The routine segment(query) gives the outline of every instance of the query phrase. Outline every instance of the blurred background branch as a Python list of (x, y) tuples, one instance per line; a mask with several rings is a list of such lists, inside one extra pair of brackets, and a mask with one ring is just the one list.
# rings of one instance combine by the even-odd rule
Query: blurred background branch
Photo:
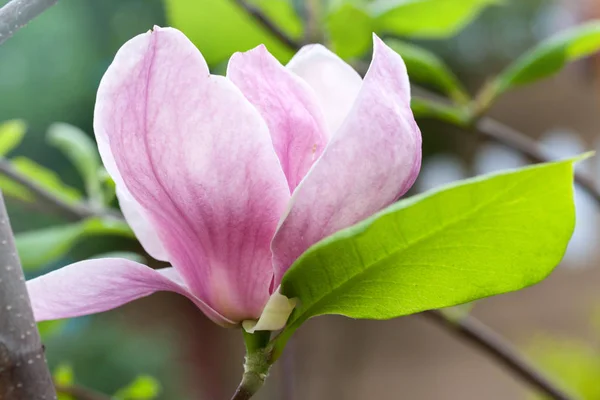
[[(21, 185), (28, 190), (37, 198), (37, 202), (59, 216), (69, 221), (79, 221), (88, 217), (99, 216), (102, 212), (95, 211), (88, 205), (83, 203), (77, 204), (69, 203), (59, 197), (53, 193), (45, 189), (34, 180), (29, 178), (14, 168), (9, 161), (0, 158), (0, 174)], [(109, 213), (117, 213), (113, 211)]]
[(302, 43), (298, 42), (290, 37), (265, 15), (263, 14), (261, 10), (244, 0), (232, 0), (247, 13), (254, 18), (257, 22), (274, 36), (291, 49), (295, 50), (301, 47)]
[(56, 384), (55, 386), (58, 393), (60, 394), (67, 395), (71, 397), (75, 400), (111, 400), (112, 397), (96, 392), (88, 388), (78, 385), (64, 385)]
[[(471, 115), (470, 111), (454, 113), (455, 109), (450, 100), (417, 85), (411, 85), (413, 94), (417, 96), (416, 101), (426, 101), (430, 110), (440, 109), (450, 111), (445, 115), (438, 114), (432, 117), (460, 128), (465, 133), (478, 135), (484, 138), (501, 144), (523, 155), (530, 161), (536, 163), (550, 162), (554, 159), (546, 153), (542, 146), (529, 136), (495, 119), (482, 115)], [(580, 171), (575, 171), (575, 182), (595, 199), (600, 207), (600, 191), (591, 177)], [(457, 119), (456, 114), (463, 114)]]
[[(538, 163), (546, 162), (552, 160), (545, 152), (540, 144), (533, 140), (528, 136), (498, 121), (488, 117), (484, 117), (475, 123), (476, 133), (511, 148), (527, 157), (531, 162)], [(593, 179), (587, 174), (576, 170), (575, 175), (575, 182), (583, 189), (593, 197), (596, 202), (600, 205), (600, 192)]]
[(58, 2), (58, 0), (12, 0), (0, 9), (0, 45), (8, 39), (19, 29), (27, 24), (27, 23), (50, 7)]
[(499, 335), (477, 319), (467, 315), (460, 315), (460, 312), (455, 313), (438, 310), (431, 310), (421, 314), (437, 325), (464, 340), (469, 344), (480, 349), (497, 362), (505, 367), (507, 371), (513, 374), (550, 398), (558, 400), (576, 399), (557, 387), (555, 383), (542, 373), (520, 354), (518, 350), (512, 346)]

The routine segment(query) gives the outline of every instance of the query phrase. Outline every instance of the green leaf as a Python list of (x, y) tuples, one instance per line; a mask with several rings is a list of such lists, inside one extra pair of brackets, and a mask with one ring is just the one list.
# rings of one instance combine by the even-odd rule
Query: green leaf
[(104, 196), (102, 192), (99, 171), (101, 164), (99, 154), (95, 142), (84, 132), (78, 128), (72, 125), (64, 123), (54, 123), (48, 128), (47, 138), (48, 142), (62, 151), (71, 161), (77, 169), (85, 184), (88, 195), (94, 204), (101, 205), (104, 203)]
[(306, 251), (284, 275), (280, 292), (289, 298), (297, 298), (300, 304), (292, 314), (285, 329), (275, 342), (275, 358), (292, 333), (308, 318), (325, 314), (339, 314), (353, 318), (388, 319), (432, 309), (453, 306), (485, 297), (516, 290), (535, 284), (545, 278), (561, 260), (574, 228), (575, 214), (573, 198), (573, 160), (538, 165), (463, 181), (398, 202), (372, 217), (323, 240)]
[(406, 65), (409, 76), (412, 81), (429, 84), (439, 89), (459, 104), (468, 104), (470, 99), (464, 87), (443, 61), (434, 54), (428, 50), (400, 40), (389, 39), (385, 41), (391, 48), (402, 56)]
[(149, 400), (154, 399), (159, 396), (162, 389), (160, 384), (154, 377), (143, 375), (136, 378), (131, 384), (117, 392), (114, 397), (119, 400)]
[(377, 31), (405, 36), (425, 38), (443, 38), (451, 36), (457, 33), (470, 22), (476, 18), (484, 8), (496, 4), (500, 4), (501, 0), (375, 0), (370, 7), (372, 15), (376, 18)]
[(0, 156), (4, 156), (11, 151), (20, 144), (26, 132), (27, 126), (24, 121), (20, 120), (10, 120), (0, 124)]
[(44, 341), (49, 337), (58, 333), (62, 331), (63, 328), (67, 321), (68, 320), (62, 319), (64, 320), (55, 320), (38, 322), (37, 325), (42, 341)]
[(85, 225), (78, 223), (66, 225), (56, 226), (43, 229), (22, 233), (15, 235), (16, 244), (23, 268), (26, 270), (31, 271), (57, 260), (64, 256), (85, 231)]
[[(271, 53), (283, 62), (290, 59), (294, 52), (281, 42), (232, 0), (166, 0), (167, 17), (170, 25), (181, 30), (193, 41), (203, 54), (208, 63), (213, 65), (229, 58), (234, 52), (248, 50), (260, 44), (265, 44)], [(284, 31), (292, 37), (298, 39), (301, 35), (302, 28), (301, 23), (288, 0), (262, 0), (254, 2)]]
[(35, 201), (35, 197), (24, 187), (8, 178), (4, 176), (0, 176), (0, 189), (3, 195), (11, 197), (24, 202), (30, 203)]
[[(39, 185), (63, 200), (72, 203), (82, 200), (82, 194), (76, 189), (63, 183), (58, 175), (53, 171), (45, 167), (26, 157), (16, 157), (10, 161), (13, 167), (20, 173), (34, 181)], [(36, 198), (23, 186), (3, 176), (0, 179), (0, 187), (6, 195), (25, 201), (31, 202)]]
[(536, 47), (517, 60), (493, 81), (491, 92), (488, 96), (487, 102), (491, 102), (495, 97), (512, 88), (531, 83), (554, 74), (558, 72), (568, 63), (592, 54), (600, 50), (600, 22), (595, 21), (565, 31), (556, 35), (541, 43)]
[(55, 370), (53, 376), (55, 382), (60, 385), (71, 386), (74, 382), (74, 374), (72, 366), (68, 364), (59, 364)]
[(469, 119), (468, 111), (454, 106), (442, 104), (434, 101), (418, 97), (412, 97), (411, 104), (411, 108), (416, 119), (417, 118), (431, 118), (447, 122), (453, 125), (460, 126), (467, 126)]
[(327, 27), (331, 43), (330, 48), (341, 57), (346, 59), (361, 56), (371, 48), (372, 40), (371, 34), (374, 30), (374, 22), (370, 15), (364, 10), (351, 3), (343, 3), (327, 16)]
[(98, 171), (98, 175), (100, 180), (102, 184), (102, 190), (104, 194), (104, 204), (109, 205), (116, 197), (116, 186), (112, 178), (108, 173), (104, 167), (100, 167)]
[(32, 271), (36, 269), (58, 260), (64, 256), (70, 251), (77, 241), (85, 237), (109, 235), (123, 236), (129, 238), (135, 238), (135, 236), (127, 224), (121, 221), (105, 218), (93, 218), (82, 222), (73, 224), (54, 226), (48, 228), (22, 233), (15, 235), (16, 243), (24, 270)]
[(121, 236), (129, 238), (137, 238), (126, 222), (108, 217), (104, 218), (93, 218), (89, 219), (84, 222), (84, 232), (88, 235), (92, 235), (96, 236), (103, 235), (112, 235)]
[[(62, 363), (58, 365), (53, 374), (54, 381), (57, 386), (68, 387), (72, 386), (75, 382), (73, 367), (69, 364)], [(76, 400), (70, 395), (62, 393), (58, 393), (58, 400)]]
[(303, 24), (297, 14), (292, 1), (288, 0), (247, 0), (249, 4), (253, 5), (262, 11), (265, 16), (274, 22), (293, 38), (299, 39), (303, 33)]
[[(546, 337), (538, 337), (530, 350), (531, 355), (534, 360), (553, 380), (571, 393), (576, 394), (578, 399), (595, 400), (600, 399), (600, 386), (597, 379), (600, 375), (600, 354), (597, 349), (584, 343), (569, 340)], [(548, 399), (547, 397), (537, 396), (532, 398), (538, 399)]]

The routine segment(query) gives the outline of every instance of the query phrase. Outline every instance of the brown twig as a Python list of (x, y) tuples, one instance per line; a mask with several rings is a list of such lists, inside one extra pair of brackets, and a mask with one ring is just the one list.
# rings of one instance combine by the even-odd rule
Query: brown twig
[[(447, 121), (466, 131), (480, 136), (506, 146), (523, 155), (532, 162), (537, 163), (549, 162), (554, 160), (544, 150), (540, 144), (529, 136), (494, 119), (483, 116), (474, 115), (460, 123), (459, 120)], [(575, 171), (574, 179), (576, 183), (590, 195), (594, 198), (596, 202), (600, 205), (600, 190), (591, 177), (586, 174), (579, 171)], [(423, 98), (427, 99), (444, 106), (452, 105), (450, 101), (445, 98), (420, 87), (413, 85), (412, 89), (414, 93)]]
[[(529, 137), (506, 125), (493, 119), (484, 116), (475, 123), (476, 132), (482, 136), (504, 145), (520, 153), (528, 158), (531, 162), (538, 163), (552, 161), (552, 158), (548, 156), (539, 143)], [(590, 176), (575, 170), (575, 182), (590, 195), (600, 204), (600, 191)]]
[(102, 216), (108, 216), (120, 218), (120, 214), (110, 210), (96, 210), (84, 203), (70, 203), (65, 201), (13, 167), (8, 160), (0, 158), (0, 174), (6, 177), (22, 186), (28, 191), (34, 195), (36, 199), (47, 207), (53, 212), (65, 219), (71, 221), (79, 221), (86, 218)]
[(519, 353), (516, 349), (490, 328), (475, 318), (468, 316), (454, 320), (448, 317), (438, 310), (431, 310), (421, 314), (441, 327), (482, 350), (490, 357), (506, 368), (509, 372), (520, 378), (542, 393), (556, 400), (570, 400), (574, 398), (560, 389), (523, 357)]
[(18, 30), (27, 24), (31, 20), (50, 7), (58, 2), (58, 0), (13, 0), (1, 7), (0, 10), (0, 45), (8, 39)]
[(52, 399), (56, 396), (51, 376), (47, 366), (44, 351), (36, 325), (28, 294), (22, 269), (15, 245), (12, 231), (2, 196), (0, 194), (0, 399), (13, 400)]
[(261, 10), (244, 0), (232, 0), (248, 14), (254, 18), (258, 23), (289, 48), (293, 50), (298, 50), (302, 45), (302, 44), (289, 36), (267, 17), (263, 14)]
[(88, 388), (78, 385), (68, 385), (70, 386), (56, 384), (55, 386), (58, 393), (66, 394), (72, 396), (76, 400), (110, 400), (113, 398), (106, 395), (92, 390)]

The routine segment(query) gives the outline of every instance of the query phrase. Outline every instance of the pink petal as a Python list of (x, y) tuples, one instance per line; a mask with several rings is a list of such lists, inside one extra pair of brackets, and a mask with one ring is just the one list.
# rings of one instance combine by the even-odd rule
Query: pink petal
[(242, 91), (246, 97), (259, 111), (267, 123), (270, 131), (273, 143), (292, 192), (324, 149), (327, 142), (326, 126), (322, 112), (317, 102), (315, 95), (307, 84), (284, 67), (262, 45), (245, 53), (237, 53), (232, 56), (228, 66), (227, 75)]
[(106, 138), (125, 186), (142, 208), (156, 230), (172, 264), (180, 273), (192, 292), (221, 314), (234, 321), (257, 318), (269, 297), (273, 272), (269, 244), (289, 197), (289, 190), (266, 125), (257, 111), (230, 80), (217, 76), (211, 76), (202, 55), (182, 33), (174, 29), (155, 28), (153, 32), (137, 36), (122, 47), (100, 84), (95, 113), (95, 128), (97, 136)]
[(147, 216), (146, 212), (130, 193), (122, 178), (115, 161), (107, 136), (103, 130), (95, 129), (96, 140), (101, 158), (105, 168), (115, 183), (117, 196), (121, 210), (126, 220), (144, 249), (149, 255), (158, 260), (169, 262), (169, 256), (158, 236), (157, 228)]
[(234, 324), (220, 315), (190, 293), (182, 283), (178, 282), (173, 268), (154, 270), (146, 266), (126, 259), (107, 258), (82, 261), (57, 270), (27, 282), (28, 289), (36, 321), (68, 318), (92, 314), (110, 310), (158, 291), (173, 291), (188, 297), (210, 318), (220, 325), (229, 326)]
[(146, 212), (132, 196), (123, 183), (117, 189), (117, 197), (119, 201), (120, 207), (124, 217), (135, 234), (144, 249), (149, 255), (158, 260), (165, 261), (169, 261), (169, 256), (158, 235), (156, 228), (146, 214)]
[(348, 117), (334, 136), (323, 154), (293, 194), (289, 212), (283, 221), (272, 243), (276, 273), (276, 286), (287, 268), (309, 247), (323, 238), (364, 219), (392, 203), (408, 190), (416, 178), (420, 167), (421, 155), (421, 136), (410, 109), (410, 95), (406, 68), (400, 56), (375, 37), (373, 60), (356, 101)]
[(354, 69), (335, 54), (320, 44), (316, 44), (303, 47), (292, 59), (286, 67), (305, 81), (313, 90), (316, 94), (320, 105), (325, 115), (330, 134), (335, 134), (350, 111), (362, 86), (362, 80), (360, 76)]

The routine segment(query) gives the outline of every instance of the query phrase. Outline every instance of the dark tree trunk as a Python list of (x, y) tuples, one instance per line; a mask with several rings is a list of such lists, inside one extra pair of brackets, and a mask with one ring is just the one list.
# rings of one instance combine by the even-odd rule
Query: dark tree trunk
[(15, 245), (13, 235), (3, 199), (0, 194), (0, 400), (54, 400), (56, 395), (51, 376), (47, 366), (43, 348), (34, 318), (26, 287), (23, 273)]

